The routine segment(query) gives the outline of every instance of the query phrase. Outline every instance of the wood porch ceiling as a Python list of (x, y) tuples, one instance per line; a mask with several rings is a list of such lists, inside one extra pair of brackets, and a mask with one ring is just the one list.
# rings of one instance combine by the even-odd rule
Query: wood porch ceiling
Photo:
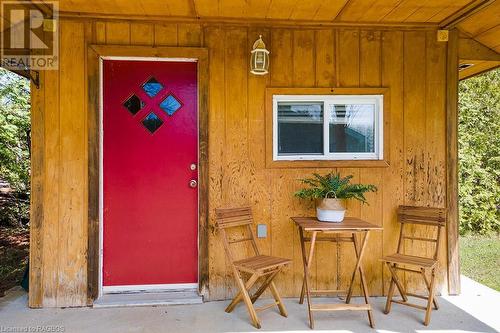
[[(250, 23), (271, 24), (275, 23), (331, 25), (339, 24), (420, 26), (450, 28), (457, 27), (463, 35), (473, 39), (500, 54), (500, 0), (110, 0), (100, 1), (78, 0), (59, 0), (59, 7), (61, 16), (120, 18), (153, 20), (184, 19), (200, 21), (228, 20), (235, 23), (240, 22), (242, 17)], [(1, 17), (5, 22), (8, 18)]]
[(61, 14), (99, 15), (148, 17), (157, 19), (171, 17), (214, 20), (220, 18), (230, 19), (275, 20), (294, 22), (298, 21), (324, 23), (357, 23), (381, 25), (392, 24), (452, 25), (458, 27), (461, 32), (495, 51), (500, 53), (500, 0), (139, 0), (113, 0), (99, 1), (77, 0), (59, 0)]

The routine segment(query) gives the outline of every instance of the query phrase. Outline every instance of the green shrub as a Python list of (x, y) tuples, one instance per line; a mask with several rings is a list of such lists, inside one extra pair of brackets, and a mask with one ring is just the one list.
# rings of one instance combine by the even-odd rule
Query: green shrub
[(472, 233), (485, 234), (493, 232), (500, 232), (500, 216), (499, 212), (500, 204), (500, 68), (460, 82), (459, 89), (459, 122), (458, 126), (459, 138), (459, 196), (460, 218), (460, 234)]

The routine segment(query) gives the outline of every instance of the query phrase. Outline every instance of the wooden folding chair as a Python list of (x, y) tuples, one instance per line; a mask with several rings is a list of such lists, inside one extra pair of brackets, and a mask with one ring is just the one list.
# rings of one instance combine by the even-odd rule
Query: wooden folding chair
[[(392, 303), (396, 303), (409, 306), (426, 311), (424, 325), (429, 325), (432, 306), (434, 304), (434, 309), (438, 310), (438, 301), (434, 298), (435, 286), (435, 273), (438, 262), (437, 257), (442, 234), (442, 230), (446, 223), (446, 209), (436, 208), (405, 206), (399, 206), (398, 215), (401, 225), (397, 253), (387, 256), (382, 259), (387, 265), (392, 277), (387, 297), (387, 301), (384, 313), (387, 314), (390, 312)], [(398, 277), (397, 271), (404, 271), (421, 275), (428, 291), (428, 296), (407, 292)], [(431, 258), (427, 257), (408, 255), (404, 254), (404, 240), (420, 241), (425, 242), (434, 243), (434, 253)], [(409, 224), (413, 224), (427, 226), (436, 227), (437, 231), (435, 237), (425, 238), (405, 234), (405, 227)], [(425, 306), (409, 303), (408, 296), (416, 297), (427, 300), (427, 305)], [(393, 295), (396, 286), (403, 300), (394, 300)], [(426, 274), (430, 270), (430, 283)], [(419, 269), (408, 268), (405, 266), (411, 266), (416, 267)]]
[[(252, 227), (253, 223), (252, 213), (250, 207), (221, 209), (216, 209), (216, 224), (218, 229), (221, 234), (226, 254), (230, 262), (231, 267), (239, 289), (238, 293), (227, 307), (225, 311), (231, 313), (238, 303), (243, 300), (248, 310), (253, 325), (257, 328), (261, 328), (260, 322), (257, 316), (257, 311), (265, 310), (277, 305), (279, 311), (282, 316), (287, 317), (287, 312), (275, 285), (273, 280), (283, 267), (291, 263), (291, 260), (287, 259), (263, 255), (259, 252)], [(255, 254), (256, 255), (236, 261), (231, 248), (231, 243), (251, 242), (252, 247)], [(268, 287), (273, 296), (275, 301), (268, 305), (258, 308), (254, 308), (253, 304), (262, 294)], [(231, 228), (243, 228), (244, 237), (234, 238), (230, 238)], [(260, 278), (263, 278), (262, 284), (251, 297), (249, 291)], [(243, 275), (248, 276), (248, 280), (244, 282)]]

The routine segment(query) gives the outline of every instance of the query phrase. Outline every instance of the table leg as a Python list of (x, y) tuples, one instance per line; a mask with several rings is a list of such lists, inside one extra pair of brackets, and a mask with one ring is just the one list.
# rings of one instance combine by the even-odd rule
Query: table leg
[[(358, 270), (359, 270), (362, 289), (365, 301), (365, 305), (366, 304), (370, 305), (369, 298), (369, 294), (365, 276), (364, 271), (360, 263), (366, 246), (368, 237), (369, 235), (369, 231), (366, 231), (363, 240), (361, 244), (361, 249), (359, 246), (356, 236), (354, 236), (354, 241), (355, 251), (357, 255), (358, 259)], [(370, 326), (374, 329), (374, 322), (372, 310), (367, 310)]]
[[(307, 259), (305, 245), (302, 228), (299, 228), (300, 241), (301, 247), (302, 257), (304, 270), (307, 265)], [(299, 302), (299, 304), (303, 304), (305, 293), (305, 287), (306, 281), (305, 272), (303, 278), (301, 292)]]
[[(357, 266), (358, 262), (356, 262), (355, 268), (353, 271), (348, 289), (348, 291), (346, 297), (346, 303), (349, 304), (351, 299), (353, 288), (355, 276), (358, 270)], [(355, 233), (352, 233), (351, 236), (351, 240), (353, 243), (354, 245)], [(355, 246), (356, 257), (358, 257), (357, 251)]]
[(304, 267), (304, 279), (303, 284), (305, 288), (306, 298), (307, 296), (308, 310), (310, 324), (310, 328), (313, 329), (314, 325), (313, 317), (311, 309), (310, 281), (309, 280), (309, 269), (312, 262), (316, 240), (317, 232), (313, 230), (310, 243), (309, 255), (306, 258), (305, 242), (302, 227), (299, 230)]
[[(311, 256), (307, 257), (306, 252), (306, 242), (305, 242), (303, 233), (302, 229), (299, 229), (301, 246), (304, 267), (305, 266), (311, 267), (312, 260)], [(302, 283), (301, 293), (300, 295), (299, 304), (303, 304), (306, 289), (305, 286), (306, 280), (304, 275), (304, 277)], [(315, 238), (317, 233), (318, 232), (314, 232)]]

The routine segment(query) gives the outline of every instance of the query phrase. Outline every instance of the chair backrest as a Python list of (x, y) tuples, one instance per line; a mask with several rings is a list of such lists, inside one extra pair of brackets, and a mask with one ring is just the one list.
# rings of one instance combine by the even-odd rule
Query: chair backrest
[[(235, 243), (250, 242), (256, 255), (260, 255), (257, 245), (252, 227), (253, 227), (253, 219), (252, 212), (250, 207), (241, 207), (237, 208), (220, 208), (216, 209), (216, 226), (221, 234), (226, 253), (230, 261), (233, 262), (234, 258), (230, 245)], [(230, 238), (229, 232), (237, 228), (243, 228), (243, 234), (238, 238)]]
[[(439, 246), (442, 234), (442, 229), (446, 224), (446, 209), (442, 208), (410, 206), (400, 206), (398, 210), (398, 218), (401, 225), (400, 234), (397, 252), (402, 254), (404, 246), (404, 241), (407, 240), (427, 242), (434, 243), (435, 247), (433, 258), (437, 260)], [(425, 226), (436, 227), (437, 231), (434, 237), (417, 237), (413, 235), (409, 235), (405, 234), (405, 225), (409, 224), (420, 225)]]

